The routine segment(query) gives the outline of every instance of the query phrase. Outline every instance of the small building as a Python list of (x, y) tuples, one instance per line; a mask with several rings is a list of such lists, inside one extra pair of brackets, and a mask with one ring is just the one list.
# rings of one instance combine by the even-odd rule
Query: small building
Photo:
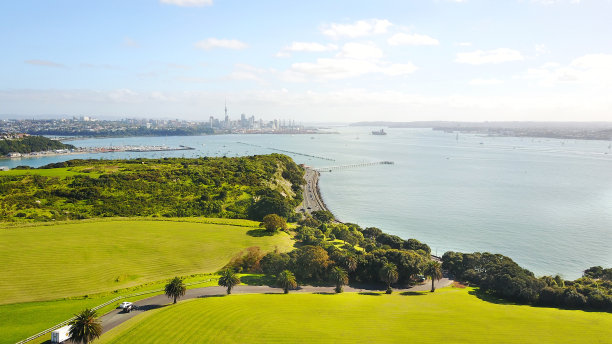
[(8, 171), (11, 169), (7, 166), (0, 166), (0, 171)]

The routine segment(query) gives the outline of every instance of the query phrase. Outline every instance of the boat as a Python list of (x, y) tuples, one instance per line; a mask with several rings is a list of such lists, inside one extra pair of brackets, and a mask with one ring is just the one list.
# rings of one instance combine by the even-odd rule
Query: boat
[(381, 131), (372, 131), (372, 135), (387, 135), (387, 133), (383, 131), (385, 130), (383, 129), (379, 130)]

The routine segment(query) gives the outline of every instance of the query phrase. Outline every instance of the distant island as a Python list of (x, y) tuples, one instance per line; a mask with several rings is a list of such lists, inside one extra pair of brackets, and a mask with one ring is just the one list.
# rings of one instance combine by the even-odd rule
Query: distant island
[(612, 122), (468, 122), (434, 121), (396, 122), (374, 121), (372, 122), (362, 122), (352, 123), (351, 126), (383, 126), (391, 128), (430, 128), (437, 130), (448, 132), (457, 132), (479, 134), (491, 136), (522, 137), (534, 137), (564, 139), (599, 140), (612, 140)]
[(26, 154), (34, 152), (39, 152), (57, 150), (67, 150), (76, 148), (72, 145), (63, 143), (59, 141), (40, 136), (32, 136), (25, 134), (0, 134), (0, 156), (7, 156), (11, 154)]

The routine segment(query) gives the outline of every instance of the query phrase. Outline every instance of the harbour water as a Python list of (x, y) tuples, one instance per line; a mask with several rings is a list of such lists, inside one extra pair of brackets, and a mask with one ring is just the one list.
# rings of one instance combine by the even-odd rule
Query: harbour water
[(354, 127), (338, 127), (337, 134), (317, 135), (231, 135), (180, 137), (113, 138), (80, 140), (69, 142), (77, 146), (160, 145), (175, 147), (182, 145), (197, 148), (189, 151), (143, 152), (123, 152), (2, 160), (0, 166), (14, 167), (19, 165), (40, 166), (50, 163), (78, 158), (108, 159), (146, 157), (238, 156), (279, 152), (292, 156), (296, 162), (319, 167), (393, 160), (393, 165), (376, 165), (323, 172), (320, 179), (320, 186), (326, 206), (342, 221), (357, 223), (362, 226), (376, 226), (389, 233), (426, 242), (438, 256), (447, 250), (496, 252), (509, 256), (538, 275), (558, 273), (569, 279), (579, 277), (582, 270), (593, 265), (612, 266), (612, 154), (608, 142), (597, 141), (502, 137), (487, 137), (476, 135), (447, 133), (423, 129), (387, 129), (388, 135), (371, 135), (372, 131), (380, 128)]

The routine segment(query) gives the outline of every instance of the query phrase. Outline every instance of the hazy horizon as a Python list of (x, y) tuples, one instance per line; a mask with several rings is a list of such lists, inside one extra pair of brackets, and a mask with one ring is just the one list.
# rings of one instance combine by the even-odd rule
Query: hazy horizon
[(357, 122), (371, 119), (400, 122), (421, 121), (609, 121), (612, 104), (612, 27), (607, 14), (612, 12), (611, 1), (549, 0), (509, 0), (492, 2), (483, 0), (369, 1), (319, 1), (304, 3), (269, 1), (158, 0), (81, 2), (76, 0), (54, 2), (29, 0), (0, 3), (0, 25), (7, 34), (0, 37), (4, 52), (0, 57), (0, 113), (40, 118), (47, 114), (109, 118), (174, 118), (205, 121), (210, 116), (221, 117), (226, 100), (232, 119), (243, 113), (265, 119), (284, 118), (304, 122)]

